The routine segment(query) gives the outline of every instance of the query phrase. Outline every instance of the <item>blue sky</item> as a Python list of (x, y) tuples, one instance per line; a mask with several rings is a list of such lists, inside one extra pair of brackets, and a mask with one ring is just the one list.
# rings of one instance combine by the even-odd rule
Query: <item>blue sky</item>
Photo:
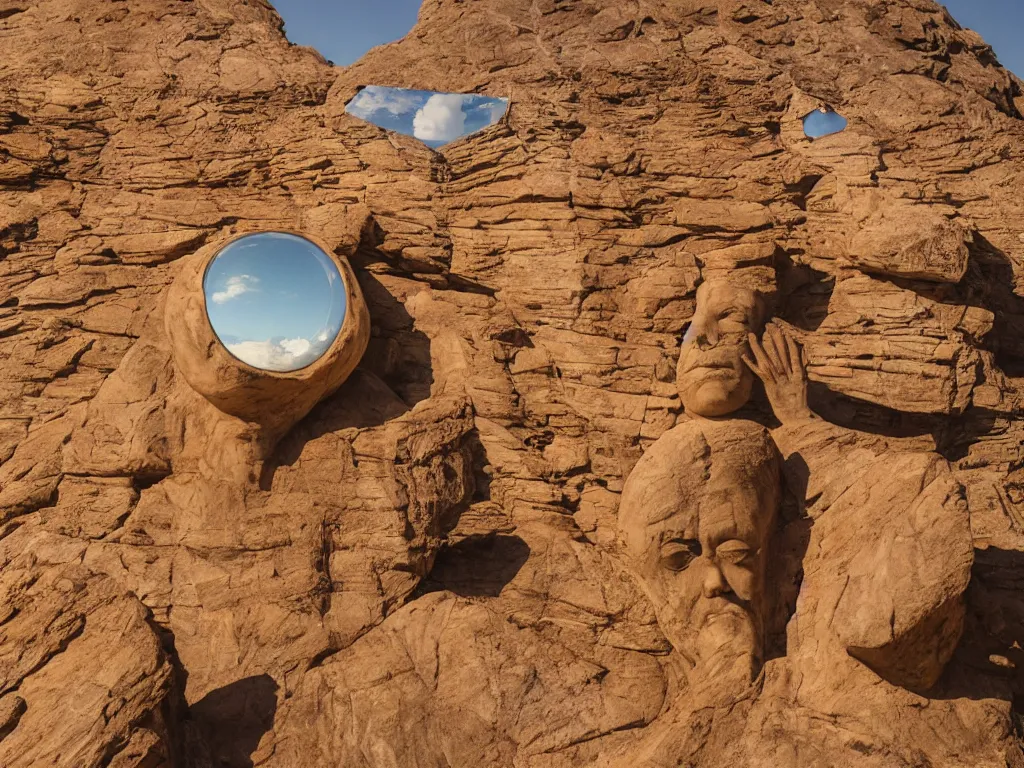
[[(270, 0), (285, 20), (288, 37), (293, 42), (314, 47), (337, 65), (350, 65), (372, 47), (404, 37), (415, 23), (421, 0)], [(945, 4), (953, 16), (964, 26), (978, 31), (994, 49), (1003, 65), (1024, 78), (1024, 0), (949, 0)]]
[(255, 367), (278, 371), (295, 370), (309, 365), (321, 356), (336, 338), (345, 316), (346, 304), (344, 283), (334, 262), (315, 245), (299, 237), (280, 233), (262, 233), (237, 239), (222, 250), (209, 265), (204, 280), (207, 312), (216, 335), (234, 356)]
[(421, 0), (269, 0), (285, 21), (288, 38), (294, 43), (315, 47), (325, 58), (342, 67), (354, 62), (371, 48), (404, 37), (416, 23)]
[(803, 122), (805, 134), (811, 138), (818, 138), (844, 130), (848, 124), (846, 119), (837, 113), (830, 111), (815, 110), (803, 118)]
[(992, 45), (1001, 64), (1024, 79), (1024, 0), (948, 0), (945, 4), (950, 13), (962, 26), (972, 29), (981, 34), (988, 44)]

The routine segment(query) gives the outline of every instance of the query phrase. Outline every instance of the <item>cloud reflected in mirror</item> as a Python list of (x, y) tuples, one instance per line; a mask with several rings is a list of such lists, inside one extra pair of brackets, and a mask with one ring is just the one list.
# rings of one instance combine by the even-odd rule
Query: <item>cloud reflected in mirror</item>
[(508, 99), (471, 94), (454, 94), (376, 86), (368, 86), (359, 92), (345, 108), (348, 113), (380, 127), (417, 138), (432, 148), (436, 148), (462, 137), (474, 133), (499, 121), (504, 115), (508, 106)]
[(340, 332), (346, 313), (346, 289), (337, 266), (327, 254), (312, 242), (292, 234), (269, 232), (243, 236), (223, 248), (209, 264), (203, 282), (208, 317), (215, 334), (233, 356), (253, 367), (276, 372), (294, 371), (312, 364), (326, 352)]

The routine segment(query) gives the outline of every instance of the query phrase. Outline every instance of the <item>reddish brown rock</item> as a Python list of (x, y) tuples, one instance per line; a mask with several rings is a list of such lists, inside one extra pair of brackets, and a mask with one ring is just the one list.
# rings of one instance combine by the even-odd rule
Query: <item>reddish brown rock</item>
[[(1024, 372), (1024, 85), (996, 63), (989, 48), (929, 0), (803, 2), (543, 0), (426, 0), (414, 32), (342, 69), (283, 39), (279, 17), (264, 0), (43, 0), (0, 3), (0, 190), (0, 760), (3, 765), (524, 766), (1024, 766), (1016, 727), (1024, 661), (1021, 377)], [(805, 354), (790, 358), (788, 384), (809, 377), (797, 434), (769, 370), (736, 412), (719, 415), (768, 428), (786, 463), (769, 551), (762, 662), (752, 680), (693, 680), (618, 539), (620, 498), (635, 466), (659, 439), (694, 430), (675, 377), (684, 334), (696, 315), (708, 349), (725, 339), (744, 355), (763, 318), (702, 312), (698, 287), (721, 279), (757, 293)], [(228, 415), (192, 388), (173, 351), (178, 312), (170, 289), (201, 249), (253, 228), (305, 232), (350, 262), (369, 315), (369, 345), (348, 381), (274, 413), (274, 429)], [(365, 84), (508, 96), (512, 106), (500, 123), (436, 152), (347, 115), (343, 105)], [(811, 141), (800, 119), (826, 105), (849, 119), (846, 131)]]

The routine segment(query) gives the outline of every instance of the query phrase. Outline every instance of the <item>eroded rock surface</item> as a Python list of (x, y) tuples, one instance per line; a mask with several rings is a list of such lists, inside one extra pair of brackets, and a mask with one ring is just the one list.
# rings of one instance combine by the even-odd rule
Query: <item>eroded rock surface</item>
[[(1020, 416), (1024, 361), (1024, 84), (997, 65), (990, 48), (929, 0), (774, 0), (425, 0), (415, 31), (342, 70), (283, 39), (279, 17), (264, 0), (0, 0), (0, 337), (0, 764), (15, 766), (667, 766), (1024, 766), (1019, 740), (1024, 634), (1024, 428)], [(680, 400), (676, 364), (703, 285), (721, 279), (754, 290), (804, 352), (816, 427), (795, 434), (758, 384), (733, 417), (772, 429), (784, 481), (765, 568), (769, 591), (756, 676), (703, 699), (618, 540), (620, 496), (636, 463), (660, 437), (697, 419)], [(360, 367), (342, 387), (259, 449), (254, 427), (224, 414), (190, 388), (174, 358), (165, 303), (172, 283), (207, 242), (250, 228), (307, 231), (351, 261), (369, 310), (372, 337)], [(511, 109), (500, 123), (437, 152), (346, 115), (343, 105), (365, 84), (509, 96)], [(814, 141), (803, 135), (801, 117), (826, 104), (849, 119), (847, 130)]]

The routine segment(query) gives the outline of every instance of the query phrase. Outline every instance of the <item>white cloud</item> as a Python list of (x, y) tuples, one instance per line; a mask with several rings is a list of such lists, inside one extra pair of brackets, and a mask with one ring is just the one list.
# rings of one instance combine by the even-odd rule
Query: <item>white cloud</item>
[(346, 107), (346, 112), (362, 119), (368, 119), (374, 112), (386, 111), (395, 116), (399, 116), (410, 113), (419, 106), (419, 98), (414, 94), (400, 89), (376, 86), (368, 86), (359, 92)]
[(508, 101), (505, 99), (497, 99), (489, 105), (490, 118), (489, 122), (492, 124), (497, 122), (502, 119), (507, 109)]
[(227, 279), (224, 290), (215, 292), (211, 296), (212, 301), (217, 304), (222, 304), (245, 293), (255, 291), (259, 280), (255, 277), (243, 274), (230, 277)]
[(451, 141), (462, 136), (465, 131), (466, 116), (463, 107), (465, 96), (457, 94), (435, 94), (429, 98), (425, 105), (417, 111), (413, 121), (414, 136), (423, 141)]
[(280, 342), (280, 347), (289, 355), (296, 359), (301, 359), (304, 355), (308, 354), (312, 346), (311, 342), (307, 339), (303, 338), (297, 338), (295, 339), (287, 339)]
[(286, 339), (279, 341), (247, 341), (226, 345), (231, 354), (251, 366), (265, 370), (280, 372), (297, 370), (311, 364), (325, 352), (333, 340), (325, 332), (318, 335), (314, 342), (304, 338)]

